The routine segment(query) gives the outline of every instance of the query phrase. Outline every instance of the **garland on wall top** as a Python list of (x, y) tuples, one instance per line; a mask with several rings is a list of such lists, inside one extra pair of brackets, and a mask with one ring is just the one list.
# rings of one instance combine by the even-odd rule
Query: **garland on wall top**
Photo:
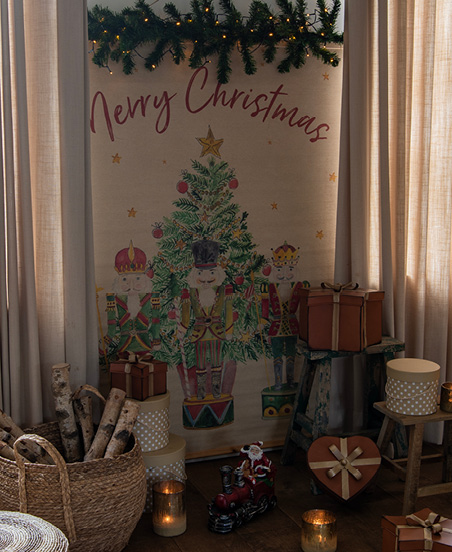
[[(278, 62), (277, 69), (283, 74), (294, 68), (300, 68), (311, 54), (332, 66), (337, 66), (339, 62), (337, 53), (328, 49), (327, 44), (342, 44), (342, 34), (336, 32), (336, 24), (341, 5), (340, 0), (332, 0), (330, 8), (325, 0), (317, 0), (317, 7), (313, 14), (308, 14), (305, 0), (296, 0), (295, 5), (289, 0), (275, 0), (279, 10), (276, 14), (261, 0), (252, 0), (248, 15), (244, 16), (236, 9), (231, 0), (219, 0), (222, 12), (216, 14), (212, 0), (191, 0), (191, 13), (182, 15), (172, 2), (164, 6), (165, 18), (158, 17), (144, 0), (138, 0), (133, 8), (126, 8), (117, 13), (96, 5), (88, 13), (88, 36), (93, 43), (93, 62), (99, 66), (109, 68), (109, 61), (122, 62), (124, 74), (131, 74), (135, 67), (137, 57), (143, 57), (145, 66), (150, 71), (155, 70), (168, 53), (177, 65), (184, 61), (186, 46), (191, 44), (191, 52), (188, 59), (189, 67), (196, 69), (211, 61), (212, 56), (217, 56), (217, 79), (223, 84), (228, 82), (231, 71), (231, 54), (235, 47), (240, 52), (245, 73), (251, 76), (258, 69), (253, 55), (256, 50), (262, 49), (265, 62), (274, 63), (278, 45), (285, 44), (285, 57)], [(143, 47), (148, 48), (153, 45), (152, 51), (144, 57), (138, 50)]]

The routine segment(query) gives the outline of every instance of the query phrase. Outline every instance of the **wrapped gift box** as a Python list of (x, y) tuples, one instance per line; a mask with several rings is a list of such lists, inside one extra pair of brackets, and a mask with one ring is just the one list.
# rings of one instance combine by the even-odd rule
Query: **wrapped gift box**
[(176, 434), (169, 433), (169, 444), (165, 447), (156, 451), (143, 453), (143, 458), (146, 469), (147, 495), (144, 512), (148, 513), (152, 512), (152, 488), (154, 483), (170, 478), (184, 480), (186, 479), (185, 466), (185, 455), (186, 443), (184, 439)]
[[(432, 552), (451, 552), (452, 548), (452, 520), (439, 516), (429, 509), (429, 507), (417, 512), (410, 516), (383, 516), (381, 521), (382, 535), (382, 552), (417, 551), (432, 550)], [(435, 526), (435, 523), (439, 523), (439, 525)]]
[(300, 337), (311, 349), (359, 352), (367, 347), (381, 342), (382, 336), (382, 304), (384, 297), (384, 291), (360, 289), (362, 288), (352, 289), (335, 284), (335, 290), (331, 287), (305, 288), (300, 291), (301, 298), (300, 305)]
[(312, 443), (307, 452), (307, 461), (312, 474), (321, 487), (343, 501), (348, 501), (355, 497), (371, 484), (378, 471), (381, 463), (381, 456), (377, 445), (368, 437), (356, 435), (346, 438), (331, 436), (324, 436), (317, 439)]
[(141, 401), (153, 396), (166, 393), (167, 387), (166, 382), (167, 364), (157, 360), (147, 355), (143, 357), (136, 357), (134, 355), (127, 358), (120, 358), (110, 364), (111, 386), (125, 391), (128, 397)]
[(169, 418), (170, 392), (150, 397), (143, 401), (138, 401), (140, 406), (139, 414), (134, 428), (134, 432), (140, 443), (142, 452), (149, 452), (163, 448), (167, 446), (169, 442), (169, 429), (170, 425)]

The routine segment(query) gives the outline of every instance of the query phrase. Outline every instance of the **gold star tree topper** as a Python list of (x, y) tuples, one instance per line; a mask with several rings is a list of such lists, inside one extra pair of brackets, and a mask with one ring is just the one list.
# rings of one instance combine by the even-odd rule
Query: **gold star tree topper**
[(219, 153), (219, 149), (225, 140), (221, 139), (216, 140), (211, 130), (210, 125), (207, 134), (207, 138), (197, 138), (198, 142), (202, 145), (201, 157), (210, 154), (215, 156), (221, 159), (221, 154)]

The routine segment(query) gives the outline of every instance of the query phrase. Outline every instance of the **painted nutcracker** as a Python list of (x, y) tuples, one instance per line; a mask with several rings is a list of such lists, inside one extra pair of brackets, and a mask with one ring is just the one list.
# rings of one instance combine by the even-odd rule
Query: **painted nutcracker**
[(107, 342), (116, 344), (116, 353), (126, 352), (144, 353), (160, 348), (160, 322), (159, 315), (160, 303), (159, 294), (151, 291), (151, 282), (145, 254), (142, 250), (133, 246), (134, 242), (130, 241), (129, 247), (119, 251), (115, 258), (115, 269), (118, 274), (113, 285), (114, 291), (107, 294), (107, 315), (108, 321)]
[(208, 373), (210, 367), (212, 396), (216, 399), (221, 398), (221, 387), (223, 367), (223, 341), (232, 339), (233, 329), (232, 298), (232, 285), (222, 285), (226, 276), (223, 269), (217, 265), (219, 249), (219, 244), (211, 240), (203, 239), (192, 244), (192, 251), (194, 259), (194, 267), (187, 279), (190, 289), (183, 289), (181, 297), (181, 330), (184, 336), (190, 324), (190, 319), (193, 314), (194, 322), (189, 341), (195, 346), (196, 354), (196, 366), (197, 398), (201, 400), (205, 399)]
[(309, 283), (296, 281), (295, 271), (299, 258), (298, 249), (284, 242), (284, 244), (273, 251), (272, 267), (268, 289), (263, 290), (262, 299), (262, 317), (270, 321), (270, 326), (268, 332), (272, 349), (275, 381), (274, 390), (281, 390), (283, 385), (283, 369), (285, 360), (286, 381), (289, 387), (294, 387), (294, 370), (296, 351), (296, 347), (299, 331), (297, 314), (300, 302), (300, 290)]

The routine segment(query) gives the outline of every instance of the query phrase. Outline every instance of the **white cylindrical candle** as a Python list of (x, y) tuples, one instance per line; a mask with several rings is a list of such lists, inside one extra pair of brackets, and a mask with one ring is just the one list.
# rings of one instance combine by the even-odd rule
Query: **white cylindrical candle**
[(185, 532), (186, 528), (185, 486), (183, 482), (176, 480), (170, 480), (166, 481), (159, 481), (153, 485), (153, 509), (152, 513), (153, 525), (153, 529), (156, 534), (167, 537), (171, 537), (179, 535)]
[(337, 548), (337, 529), (335, 515), (326, 510), (314, 509), (304, 513), (302, 517), (301, 546), (303, 552), (336, 552)]

